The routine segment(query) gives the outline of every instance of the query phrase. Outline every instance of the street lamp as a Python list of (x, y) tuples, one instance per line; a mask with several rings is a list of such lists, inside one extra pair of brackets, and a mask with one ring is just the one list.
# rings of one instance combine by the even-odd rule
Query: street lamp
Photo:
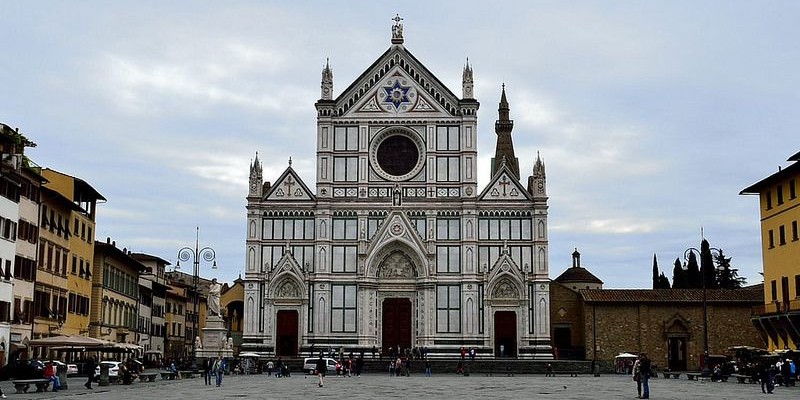
[[(194, 293), (193, 304), (193, 336), (199, 336), (197, 331), (198, 317), (198, 287), (200, 262), (201, 258), (207, 262), (213, 262), (212, 269), (217, 269), (215, 258), (215, 251), (210, 247), (199, 248), (199, 227), (196, 227), (196, 241), (194, 249), (190, 247), (184, 247), (179, 250), (177, 256), (178, 260), (175, 269), (180, 269), (180, 261), (186, 262), (192, 259), (193, 265), (192, 285)], [(195, 337), (190, 338), (192, 345), (192, 369), (196, 369), (196, 342)]]
[[(706, 275), (706, 271), (700, 268), (702, 286), (703, 326), (704, 349), (702, 363), (703, 361), (703, 374), (709, 373), (707, 361), (709, 354), (708, 323), (707, 291)], [(686, 266), (691, 253), (696, 253), (702, 265), (702, 252), (696, 248), (690, 247), (684, 251), (684, 265)], [(719, 250), (715, 248), (709, 248), (710, 252), (719, 254)]]

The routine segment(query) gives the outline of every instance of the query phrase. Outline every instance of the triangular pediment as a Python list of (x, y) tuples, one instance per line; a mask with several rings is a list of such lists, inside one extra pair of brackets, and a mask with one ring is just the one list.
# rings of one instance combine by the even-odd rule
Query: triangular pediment
[(532, 200), (527, 191), (507, 168), (504, 164), (501, 168), (495, 175), (491, 181), (477, 198), (482, 201), (489, 200), (497, 200), (501, 201), (516, 200)]
[(314, 200), (314, 196), (308, 188), (293, 169), (289, 166), (270, 189), (265, 196), (265, 200), (288, 201), (310, 201)]
[(416, 271), (417, 276), (424, 276), (428, 274), (424, 269), (425, 262), (421, 262), (426, 259), (425, 244), (413, 225), (405, 214), (399, 211), (395, 211), (388, 215), (373, 237), (368, 246), (366, 252), (368, 254), (370, 270), (367, 275), (374, 276), (377, 274), (378, 263), (374, 262), (373, 257), (381, 258), (381, 254), (398, 247), (410, 251), (409, 255), (413, 254), (415, 259), (417, 260), (416, 265), (420, 269)]
[(305, 286), (303, 283), (305, 279), (305, 274), (290, 252), (286, 251), (269, 273), (270, 278), (269, 291), (274, 298), (305, 298)]
[(458, 116), (459, 99), (403, 46), (394, 45), (390, 48), (347, 88), (335, 101), (339, 116), (377, 116), (381, 115), (392, 116), (409, 113), (420, 116), (445, 117)]

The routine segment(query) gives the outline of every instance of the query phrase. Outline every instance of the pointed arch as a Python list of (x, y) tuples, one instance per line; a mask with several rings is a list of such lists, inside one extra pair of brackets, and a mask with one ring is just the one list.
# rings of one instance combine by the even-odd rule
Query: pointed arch
[(540, 220), (537, 225), (537, 234), (538, 238), (543, 239), (545, 238), (546, 234), (545, 222), (542, 220)]
[(249, 251), (248, 252), (248, 269), (249, 271), (253, 271), (255, 267), (256, 261), (256, 256), (254, 247), (250, 247)]

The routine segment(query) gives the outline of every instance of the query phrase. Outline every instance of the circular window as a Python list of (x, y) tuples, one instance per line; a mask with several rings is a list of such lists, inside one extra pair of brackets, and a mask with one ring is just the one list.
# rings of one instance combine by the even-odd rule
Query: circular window
[(387, 129), (380, 133), (373, 139), (370, 154), (371, 162), (377, 173), (383, 178), (394, 181), (400, 181), (409, 179), (418, 174), (424, 164), (423, 144), (417, 133), (405, 128), (396, 127)]
[(416, 165), (419, 156), (419, 152), (413, 141), (409, 138), (403, 135), (395, 135), (386, 138), (378, 145), (377, 152), (377, 158), (380, 168), (390, 175), (399, 176), (407, 174), (413, 170)]

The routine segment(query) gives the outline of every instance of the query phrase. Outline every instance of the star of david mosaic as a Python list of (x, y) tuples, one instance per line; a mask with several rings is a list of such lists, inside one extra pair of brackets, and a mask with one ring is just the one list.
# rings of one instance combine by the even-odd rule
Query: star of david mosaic
[(399, 80), (395, 80), (394, 84), (391, 86), (387, 86), (383, 87), (387, 95), (384, 102), (391, 103), (395, 106), (395, 109), (400, 110), (401, 105), (410, 103), (408, 96), (411, 86), (402, 86)]

